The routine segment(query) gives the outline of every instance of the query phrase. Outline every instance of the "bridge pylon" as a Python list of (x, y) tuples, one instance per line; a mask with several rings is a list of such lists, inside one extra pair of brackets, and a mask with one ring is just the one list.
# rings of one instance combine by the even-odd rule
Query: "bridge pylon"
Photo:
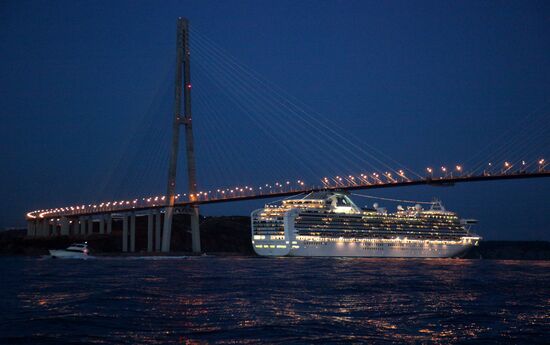
[[(191, 210), (190, 215), (191, 219), (192, 251), (197, 253), (201, 251), (200, 240), (199, 217), (199, 208), (197, 202), (197, 192), (196, 171), (192, 125), (191, 98), (190, 65), (189, 28), (189, 23), (187, 19), (179, 17), (177, 21), (177, 40), (174, 114), (172, 136), (172, 143), (168, 178), (167, 195), (166, 197), (167, 203), (165, 211), (165, 217), (162, 240), (162, 252), (169, 252), (171, 239), (172, 221), (174, 210), (176, 187), (176, 176), (179, 146), (179, 133), (181, 124), (185, 127), (187, 168), (188, 180), (188, 191)], [(182, 93), (183, 95), (183, 115), (182, 112)]]

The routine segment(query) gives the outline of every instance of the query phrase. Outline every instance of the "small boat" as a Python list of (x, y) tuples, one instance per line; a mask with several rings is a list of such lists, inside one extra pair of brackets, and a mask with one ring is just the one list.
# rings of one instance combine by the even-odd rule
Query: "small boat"
[(70, 245), (70, 246), (63, 250), (49, 250), (50, 254), (52, 258), (62, 258), (81, 259), (85, 259), (89, 258), (89, 251), (87, 243), (75, 243)]

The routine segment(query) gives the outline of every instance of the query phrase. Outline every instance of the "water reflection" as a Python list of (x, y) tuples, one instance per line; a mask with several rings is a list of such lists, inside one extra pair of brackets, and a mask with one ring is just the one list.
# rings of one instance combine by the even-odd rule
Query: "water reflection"
[(85, 262), (4, 258), (2, 276), (8, 278), (2, 286), (1, 302), (6, 310), (0, 317), (0, 343), (62, 343), (74, 340), (104, 344), (221, 343), (324, 342), (424, 342), (449, 343), (476, 339), (483, 342), (542, 342), (550, 323), (550, 299), (547, 288), (550, 276), (548, 263), (465, 260), (303, 259), (211, 258), (180, 260), (100, 260)]

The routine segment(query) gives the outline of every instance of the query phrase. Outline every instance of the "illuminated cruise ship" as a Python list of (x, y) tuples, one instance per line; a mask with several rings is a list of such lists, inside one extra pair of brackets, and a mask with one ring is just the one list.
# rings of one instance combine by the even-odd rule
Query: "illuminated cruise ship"
[(464, 253), (470, 247), (478, 244), (480, 237), (470, 232), (470, 225), (476, 221), (460, 219), (455, 213), (447, 211), (440, 202), (433, 202), (429, 209), (423, 209), (420, 204), (407, 207), (398, 206), (396, 213), (390, 213), (375, 203), (372, 208), (359, 208), (345, 193), (333, 191), (321, 191), (310, 193), (304, 197), (282, 201), (280, 205), (268, 205), (264, 208), (253, 211), (251, 215), (252, 243), (256, 254), (264, 256), (327, 256), (350, 257), (455, 257)]

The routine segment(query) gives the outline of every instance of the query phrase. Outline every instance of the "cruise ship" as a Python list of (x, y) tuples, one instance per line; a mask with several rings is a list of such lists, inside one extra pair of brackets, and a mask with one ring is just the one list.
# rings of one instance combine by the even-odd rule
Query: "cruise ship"
[(440, 201), (431, 202), (429, 208), (425, 209), (419, 204), (407, 207), (397, 206), (396, 213), (391, 213), (375, 203), (372, 208), (359, 208), (346, 193), (335, 191), (317, 191), (300, 198), (288, 199), (277, 205), (268, 205), (251, 213), (252, 244), (255, 252), (260, 256), (375, 257), (409, 257), (430, 258), (457, 257), (464, 253), (471, 247), (477, 245), (481, 237), (469, 231), (475, 220), (460, 219), (457, 214), (446, 210)]

